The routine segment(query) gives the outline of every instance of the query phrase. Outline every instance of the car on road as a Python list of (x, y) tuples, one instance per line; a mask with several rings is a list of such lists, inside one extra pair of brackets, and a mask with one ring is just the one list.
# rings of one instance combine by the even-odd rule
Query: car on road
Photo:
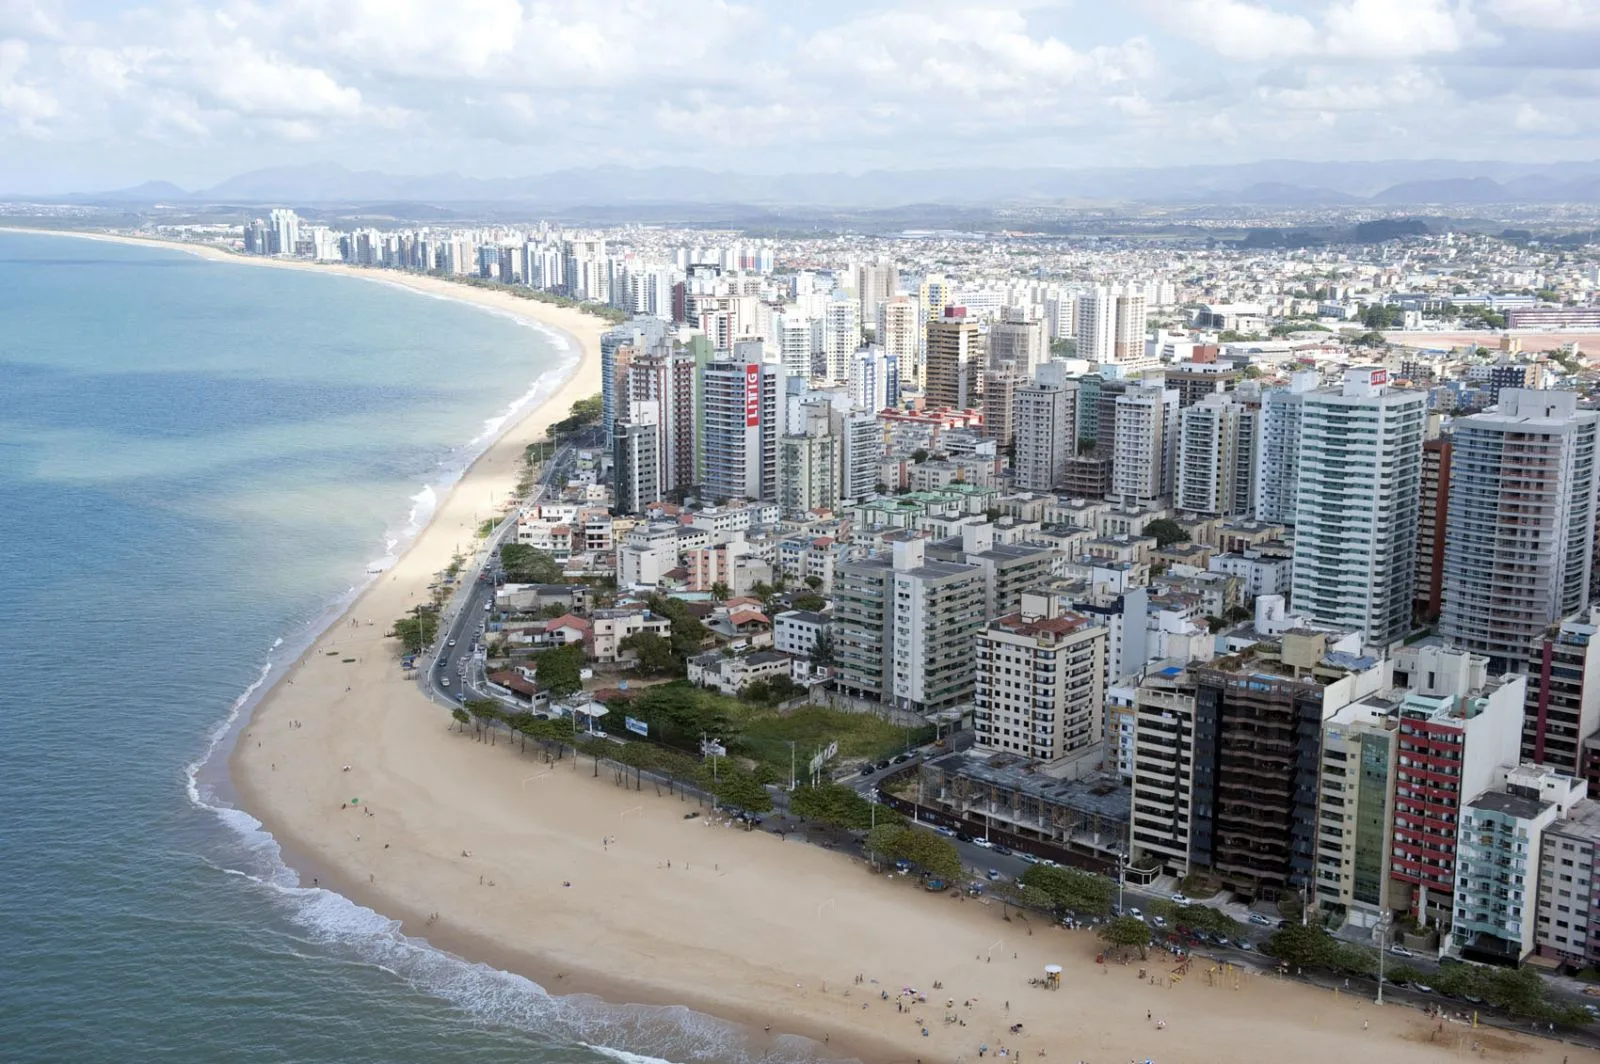
[(1175, 893), (1170, 896), (1170, 900), (1173, 905), (1186, 906), (1192, 904), (1191, 900), (1187, 896), (1182, 893)]
[(1002, 879), (1002, 874), (997, 869), (991, 868), (987, 872), (987, 877), (992, 881), (997, 881)]
[(907, 753), (903, 753), (892, 758), (892, 762), (896, 764), (904, 763), (911, 760), (911, 755)]
[(993, 844), (987, 838), (983, 838), (979, 839), (974, 839), (974, 844), (982, 848), (987, 849), (991, 848)]
[(993, 852), (1002, 856), (1010, 856), (1014, 853), (1009, 848), (999, 844), (995, 844), (993, 847)]
[(440, 680), (443, 687), (450, 687), (450, 679), (447, 677), (445, 677)]
[(876, 769), (880, 771), (888, 769), (891, 765), (891, 762), (887, 760), (883, 760), (876, 763)]
[(1271, 926), (1272, 922), (1270, 918), (1262, 914), (1252, 912), (1248, 917), (1248, 922), (1254, 925), (1261, 926)]
[(1015, 855), (1022, 861), (1031, 865), (1040, 863), (1040, 859), (1033, 855), (1028, 853), (1019, 853)]
[(1409, 958), (1413, 957), (1414, 953), (1403, 945), (1398, 944), (1394, 944), (1389, 947), (1389, 954), (1400, 957)]
[(1138, 907), (1128, 907), (1125, 914), (1143, 920), (1143, 913)]
[(1247, 940), (1241, 940), (1237, 942), (1237, 946), (1241, 951), (1253, 952), (1256, 948), (1253, 943), (1252, 943)]
[(955, 837), (959, 842), (966, 843), (971, 843), (974, 841), (972, 836), (968, 833), (959, 831), (955, 833)]
[(1166, 928), (1166, 920), (1160, 916), (1153, 916), (1150, 921), (1152, 925), (1158, 928)]
[(874, 769), (873, 765), (869, 763), (862, 766), (861, 765), (860, 774), (865, 776), (873, 773)]
[(449, 647), (455, 647), (457, 644), (457, 640), (453, 638), (448, 640), (447, 645)]
[(1425, 994), (1429, 994), (1433, 992), (1433, 988), (1431, 986), (1421, 983), (1411, 983), (1411, 989)]

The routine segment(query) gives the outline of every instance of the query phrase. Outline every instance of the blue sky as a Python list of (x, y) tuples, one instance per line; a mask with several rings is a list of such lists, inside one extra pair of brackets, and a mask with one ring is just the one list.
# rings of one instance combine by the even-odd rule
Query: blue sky
[(504, 176), (591, 164), (680, 165), (763, 172), (990, 165), (1174, 165), (1259, 159), (1492, 158), (1543, 161), (1600, 157), (1600, 0), (930, 0), (774, 3), (732, 0), (0, 0), (0, 191), (103, 189), (159, 178), (199, 188), (249, 168), (320, 161), (395, 172)]

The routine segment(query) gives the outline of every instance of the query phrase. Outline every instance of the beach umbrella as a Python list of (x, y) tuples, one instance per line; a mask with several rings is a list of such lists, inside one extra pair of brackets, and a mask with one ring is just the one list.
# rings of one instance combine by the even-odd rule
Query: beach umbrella
[(1061, 974), (1063, 970), (1062, 966), (1055, 964), (1047, 964), (1044, 969), (1047, 974), (1056, 975)]

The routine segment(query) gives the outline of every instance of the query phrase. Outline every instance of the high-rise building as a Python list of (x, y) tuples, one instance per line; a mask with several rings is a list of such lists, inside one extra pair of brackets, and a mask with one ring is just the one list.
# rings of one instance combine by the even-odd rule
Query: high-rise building
[(984, 373), (983, 398), (983, 435), (996, 440), (999, 448), (1004, 451), (1010, 448), (1014, 437), (1012, 422), (1015, 395), (1018, 388), (1027, 384), (1028, 380), (1015, 372), (1007, 363), (1000, 369)]
[(1494, 668), (1519, 668), (1535, 642), (1550, 625), (1580, 609), (1587, 601), (1595, 532), (1597, 413), (1577, 408), (1577, 393), (1506, 388), (1499, 393), (1499, 408), (1457, 419), (1454, 423), (1440, 633), (1457, 644), (1489, 656)]
[(760, 362), (760, 343), (738, 344), (729, 356), (711, 361), (703, 368), (703, 397), (702, 450), (704, 461), (703, 491), (714, 500), (742, 498), (754, 500), (775, 500), (777, 495), (778, 438), (783, 434), (782, 367)]
[(1247, 513), (1251, 504), (1251, 480), (1254, 470), (1255, 411), (1227, 393), (1217, 392), (1179, 411), (1179, 436), (1173, 494), (1176, 509), (1214, 516), (1232, 516)]
[(693, 356), (662, 344), (641, 355), (635, 356), (626, 368), (626, 404), (649, 403), (656, 407), (661, 440), (658, 451), (661, 470), (661, 487), (664, 492), (689, 488), (696, 484), (696, 441), (699, 435), (696, 400), (697, 390), (697, 367)]
[(953, 287), (946, 278), (938, 274), (930, 274), (925, 276), (918, 289), (918, 298), (921, 321), (925, 323), (934, 321), (942, 316), (946, 307), (955, 303)]
[(1591, 607), (1586, 616), (1573, 618), (1551, 627), (1533, 644), (1526, 663), (1528, 683), (1520, 753), (1523, 761), (1550, 767), (1576, 777), (1586, 776), (1583, 754), (1584, 741), (1600, 729), (1600, 637), (1600, 607)]
[(300, 232), (299, 219), (294, 209), (279, 208), (271, 211), (270, 216), (271, 233), (270, 238), (271, 253), (276, 255), (291, 256), (296, 255)]
[(854, 404), (875, 413), (884, 409), (899, 406), (899, 374), (894, 359), (876, 344), (860, 348), (849, 359), (849, 380), (851, 400)]
[(964, 307), (946, 307), (941, 317), (929, 320), (926, 331), (925, 360), (925, 401), (927, 408), (964, 410), (976, 407), (979, 397), (979, 383), (983, 362), (982, 338), (977, 320), (968, 316)]
[(1152, 669), (1138, 685), (1134, 699), (1134, 744), (1130, 838), (1131, 859), (1142, 867), (1157, 864), (1165, 874), (1183, 877), (1191, 871), (1190, 848), (1194, 815), (1195, 686), (1180, 662)]
[(1132, 286), (1113, 292), (1112, 361), (1124, 365), (1135, 365), (1146, 361), (1146, 298), (1141, 286)]
[(636, 514), (663, 497), (662, 465), (660, 450), (661, 438), (657, 403), (642, 402), (631, 404), (623, 419), (616, 423), (613, 443), (615, 511), (619, 514)]
[(1165, 368), (1162, 372), (1164, 386), (1178, 390), (1180, 408), (1186, 408), (1211, 395), (1235, 391), (1242, 372), (1230, 364), (1214, 363), (1182, 362)]
[(1391, 869), (1393, 907), (1410, 913), (1426, 926), (1450, 925), (1456, 877), (1456, 853), (1461, 816), (1466, 804), (1490, 787), (1499, 768), (1516, 765), (1526, 690), (1525, 677), (1489, 678), (1487, 658), (1436, 645), (1420, 644), (1395, 657), (1394, 676), (1395, 687), (1410, 687), (1396, 709), (1399, 731)]
[(1049, 358), (1049, 349), (1043, 320), (1030, 320), (1026, 309), (1008, 307), (1003, 310), (1001, 320), (991, 325), (988, 336), (988, 357), (990, 370), (999, 370), (1008, 362), (1015, 372), (1024, 377), (1031, 377), (1037, 368)]
[(894, 295), (884, 300), (879, 306), (877, 320), (876, 341), (888, 356), (896, 360), (902, 386), (919, 389), (923, 384), (922, 361), (922, 328), (918, 306), (910, 296)]
[(1326, 635), (1285, 633), (1278, 663), (1260, 655), (1246, 660), (1222, 659), (1190, 671), (1195, 687), (1193, 814), (1190, 853), (1194, 866), (1210, 869), (1227, 887), (1260, 897), (1310, 889), (1314, 883), (1322, 733), (1324, 721), (1356, 696), (1374, 692), (1387, 684), (1387, 665), (1369, 657), (1338, 662), (1328, 657)]
[[(1142, 385), (1129, 388), (1114, 398), (1115, 424), (1111, 442), (1113, 461), (1112, 495), (1125, 502), (1152, 502), (1170, 496), (1178, 427), (1178, 392), (1153, 385)], [(1101, 427), (1103, 436), (1106, 419), (1102, 412)]]
[(873, 411), (857, 408), (844, 413), (835, 409), (832, 413), (834, 434), (841, 440), (841, 468), (839, 482), (839, 494), (843, 499), (860, 500), (875, 492), (879, 483), (884, 452), (884, 429)]
[(1271, 523), (1293, 525), (1295, 520), (1296, 493), (1299, 475), (1302, 405), (1306, 394), (1316, 387), (1317, 377), (1312, 371), (1293, 374), (1288, 387), (1264, 389), (1261, 399), (1261, 436), (1255, 480), (1255, 515), (1258, 520)]
[(1426, 398), (1423, 392), (1390, 390), (1382, 368), (1359, 368), (1346, 371), (1342, 387), (1305, 392), (1302, 407), (1292, 590), (1296, 611), (1319, 623), (1362, 632), (1370, 645), (1384, 645), (1403, 637), (1410, 627)]
[(1414, 611), (1419, 621), (1429, 624), (1438, 620), (1442, 607), (1444, 560), (1449, 508), (1449, 495), (1453, 445), (1450, 437), (1439, 434), (1439, 415), (1429, 415), (1423, 448), (1422, 475), (1419, 509), (1418, 548), (1414, 601)]
[(1101, 286), (1077, 295), (1075, 316), (1076, 357), (1099, 363), (1141, 364), (1146, 360), (1146, 303), (1142, 286)]
[(831, 409), (825, 399), (802, 404), (801, 423), (779, 439), (778, 502), (784, 514), (792, 516), (818, 509), (832, 509), (838, 501), (839, 440), (831, 431), (830, 419)]
[(838, 689), (844, 694), (920, 713), (931, 713), (970, 702), (974, 690), (973, 656), (976, 638), (983, 625), (984, 581), (978, 566), (925, 560), (925, 540), (908, 538), (892, 542), (891, 553), (837, 566), (834, 583), (835, 609), (834, 634)]
[(854, 280), (860, 303), (860, 321), (874, 323), (878, 320), (880, 307), (884, 301), (895, 295), (899, 286), (898, 271), (895, 265), (887, 260), (874, 263), (864, 263), (856, 267)]
[(850, 360), (862, 343), (860, 304), (848, 292), (836, 291), (824, 308), (823, 329), (823, 376), (831, 382), (847, 382), (850, 378)]
[(659, 319), (640, 316), (607, 330), (600, 337), (602, 400), (602, 423), (608, 448), (614, 437), (614, 426), (620, 405), (627, 402), (625, 377), (628, 366), (634, 357), (665, 342), (667, 323)]
[(1077, 381), (1067, 379), (1060, 363), (1049, 363), (1040, 368), (1037, 379), (1015, 388), (1010, 425), (1015, 443), (1014, 484), (1020, 490), (1049, 491), (1064, 483), (1068, 462), (1076, 453)]
[(775, 315), (773, 332), (778, 361), (790, 377), (809, 381), (814, 376), (815, 356), (820, 346), (817, 324), (810, 316), (794, 309)]
[(1316, 863), (1316, 894), (1320, 907), (1338, 907), (1360, 926), (1377, 923), (1389, 912), (1390, 864), (1398, 738), (1390, 713), (1394, 704), (1388, 691), (1346, 705), (1324, 721), (1322, 732), (1322, 776), (1319, 799)]
[(1101, 687), (1107, 632), (1081, 615), (1065, 612), (1049, 617), (1016, 612), (993, 621), (977, 637), (974, 719), (975, 745), (980, 750), (1011, 753), (1048, 763), (1100, 748), (1102, 741), (1103, 691)]

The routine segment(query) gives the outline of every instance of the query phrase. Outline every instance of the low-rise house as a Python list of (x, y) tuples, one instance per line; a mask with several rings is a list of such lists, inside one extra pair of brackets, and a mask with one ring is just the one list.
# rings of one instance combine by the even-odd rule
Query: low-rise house
[(770, 680), (778, 676), (789, 677), (791, 670), (791, 656), (770, 650), (759, 650), (740, 656), (725, 656), (721, 651), (711, 651), (691, 657), (687, 664), (687, 679), (696, 686), (715, 689), (726, 695), (736, 695), (749, 684), (761, 680)]
[(796, 656), (808, 658), (815, 648), (818, 637), (829, 629), (830, 619), (822, 613), (803, 610), (789, 610), (773, 617), (773, 645), (776, 650)]
[(592, 659), (601, 664), (636, 660), (637, 654), (620, 646), (625, 639), (641, 632), (652, 632), (665, 638), (670, 636), (671, 624), (669, 619), (648, 609), (634, 608), (597, 609), (590, 614), (593, 632)]

